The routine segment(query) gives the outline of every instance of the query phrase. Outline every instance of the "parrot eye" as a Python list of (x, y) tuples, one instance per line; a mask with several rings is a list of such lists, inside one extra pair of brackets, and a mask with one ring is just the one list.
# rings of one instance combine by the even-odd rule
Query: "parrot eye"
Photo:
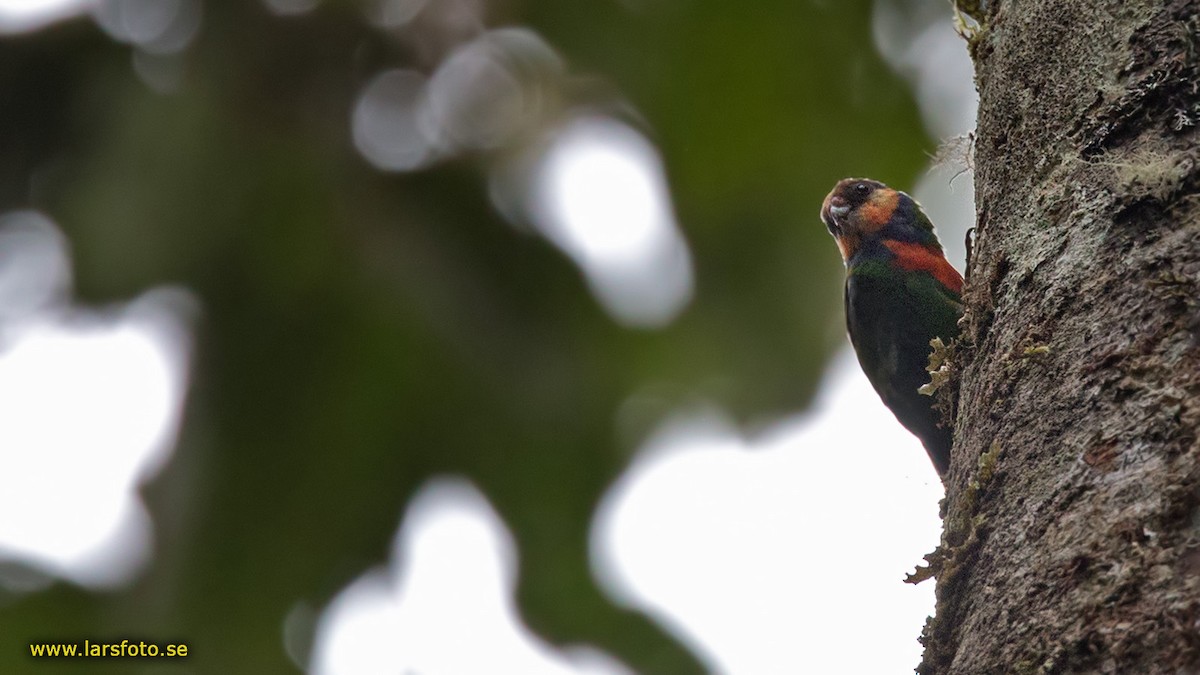
[(858, 183), (854, 185), (854, 189), (857, 194), (861, 196), (866, 196), (871, 190), (870, 186), (866, 183)]

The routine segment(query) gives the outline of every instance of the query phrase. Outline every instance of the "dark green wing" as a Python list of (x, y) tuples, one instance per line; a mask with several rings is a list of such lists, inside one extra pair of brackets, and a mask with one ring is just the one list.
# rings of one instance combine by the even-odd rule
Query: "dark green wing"
[(940, 425), (940, 415), (932, 409), (933, 398), (918, 393), (917, 389), (930, 380), (926, 368), (931, 350), (929, 343), (936, 336), (947, 342), (958, 335), (957, 321), (961, 314), (959, 296), (925, 272), (907, 272), (896, 268), (884, 261), (870, 261), (855, 267), (848, 276), (845, 289), (847, 328), (861, 366), (882, 400), (904, 426), (921, 439), (939, 472), (943, 474), (948, 466), (951, 430)]

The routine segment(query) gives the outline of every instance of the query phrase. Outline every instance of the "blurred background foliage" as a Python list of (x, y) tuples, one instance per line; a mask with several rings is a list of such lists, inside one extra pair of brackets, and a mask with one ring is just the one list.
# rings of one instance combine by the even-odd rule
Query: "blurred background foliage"
[[(597, 502), (657, 421), (686, 401), (714, 400), (750, 428), (807, 405), (827, 356), (840, 344), (841, 262), (815, 214), (826, 190), (845, 175), (868, 175), (903, 186), (912, 182), (933, 145), (922, 130), (910, 93), (871, 46), (871, 3), (780, 0), (440, 0), (382, 3), (331, 0), (291, 17), (256, 2), (191, 3), (203, 16), (183, 49), (154, 49), (84, 17), (0, 39), (0, 210), (34, 207), (52, 216), (70, 237), (79, 301), (93, 305), (121, 302), (162, 283), (186, 287), (200, 301), (187, 403), (175, 455), (143, 492), (156, 525), (153, 564), (129, 586), (95, 593), (67, 583), (7, 600), (0, 614), (0, 672), (21, 672), (31, 666), (23, 646), (35, 636), (149, 636), (192, 644), (191, 667), (212, 672), (274, 672), (291, 668), (281, 640), (281, 620), (298, 601), (318, 608), (362, 570), (383, 560), (405, 502), (430, 475), (464, 474), (485, 493), (515, 534), (520, 556), (519, 604), (527, 624), (550, 641), (593, 643), (643, 673), (699, 672), (700, 663), (651, 620), (607, 601), (589, 574), (587, 529)], [(581, 114), (615, 119), (649, 139), (660, 155), (691, 269), (685, 301), (653, 321), (632, 320), (605, 308), (580, 267), (545, 238), (521, 209), (503, 209), (504, 176), (530, 177), (526, 158)], [(406, 170), (384, 170), (356, 148), (351, 122), (358, 99), (379, 73), (395, 68), (433, 79), (452, 55), (493, 37), (514, 48), (496, 62), (521, 87), (515, 99), (480, 88), (448, 114), (462, 122)]]

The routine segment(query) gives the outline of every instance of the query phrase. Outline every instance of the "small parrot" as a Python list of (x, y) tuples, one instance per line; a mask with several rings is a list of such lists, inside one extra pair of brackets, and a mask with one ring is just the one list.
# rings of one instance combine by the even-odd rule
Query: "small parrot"
[(930, 342), (936, 337), (947, 343), (959, 335), (958, 321), (962, 314), (961, 293), (964, 277), (947, 261), (930, 219), (910, 196), (874, 180), (847, 178), (838, 183), (824, 200), (820, 216), (839, 247), (847, 270), (844, 295), (847, 329), (861, 367), (886, 406), (892, 411), (900, 423), (921, 440), (939, 475), (943, 477), (949, 468), (952, 428), (942, 423), (940, 413), (932, 408), (933, 399), (917, 391), (931, 379), (926, 369), (932, 349)]

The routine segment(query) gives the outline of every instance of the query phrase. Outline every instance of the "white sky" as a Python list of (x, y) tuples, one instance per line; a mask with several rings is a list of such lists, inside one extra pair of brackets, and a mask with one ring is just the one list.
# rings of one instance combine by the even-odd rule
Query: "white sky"
[[(188, 303), (186, 293), (170, 290), (154, 291), (124, 306), (101, 312), (70, 305), (70, 261), (65, 240), (51, 220), (36, 211), (22, 211), (0, 215), (0, 559), (19, 559), (42, 568), (45, 573), (93, 586), (123, 584), (149, 560), (151, 521), (136, 492), (138, 484), (152, 476), (169, 457), (182, 403), (189, 345), (181, 309)], [(27, 578), (0, 579), (0, 585), (22, 587)]]
[(596, 115), (582, 115), (562, 125), (536, 162), (525, 206), (528, 216), (543, 235), (572, 258), (585, 274), (593, 293), (614, 319), (628, 326), (659, 327), (672, 321), (693, 297), (693, 272), (690, 253), (678, 228), (660, 154), (650, 141), (629, 126), (612, 118)]
[(545, 643), (523, 626), (512, 603), (516, 576), (516, 550), (511, 535), (483, 496), (466, 481), (442, 478), (426, 486), (411, 502), (405, 514), (405, 525), (396, 538), (389, 567), (367, 572), (339, 595), (321, 617), (311, 670), (319, 674), (414, 673), (444, 675), (475, 673), (511, 673), (525, 675), (596, 675), (626, 673), (621, 665), (594, 650), (582, 648), (560, 652)]
[(35, 30), (52, 23), (84, 12), (96, 4), (99, 0), (0, 0), (0, 34), (25, 32)]
[[(937, 543), (941, 525), (936, 512), (943, 488), (918, 441), (902, 429), (879, 401), (848, 350), (834, 360), (813, 411), (779, 423), (749, 444), (710, 411), (681, 415), (651, 439), (622, 481), (612, 489), (597, 519), (593, 548), (601, 578), (617, 596), (660, 617), (724, 672), (755, 674), (811, 672), (905, 672), (920, 660), (916, 635), (933, 606), (932, 583), (916, 587), (899, 582)], [(870, 651), (859, 648), (865, 639), (871, 642)]]

